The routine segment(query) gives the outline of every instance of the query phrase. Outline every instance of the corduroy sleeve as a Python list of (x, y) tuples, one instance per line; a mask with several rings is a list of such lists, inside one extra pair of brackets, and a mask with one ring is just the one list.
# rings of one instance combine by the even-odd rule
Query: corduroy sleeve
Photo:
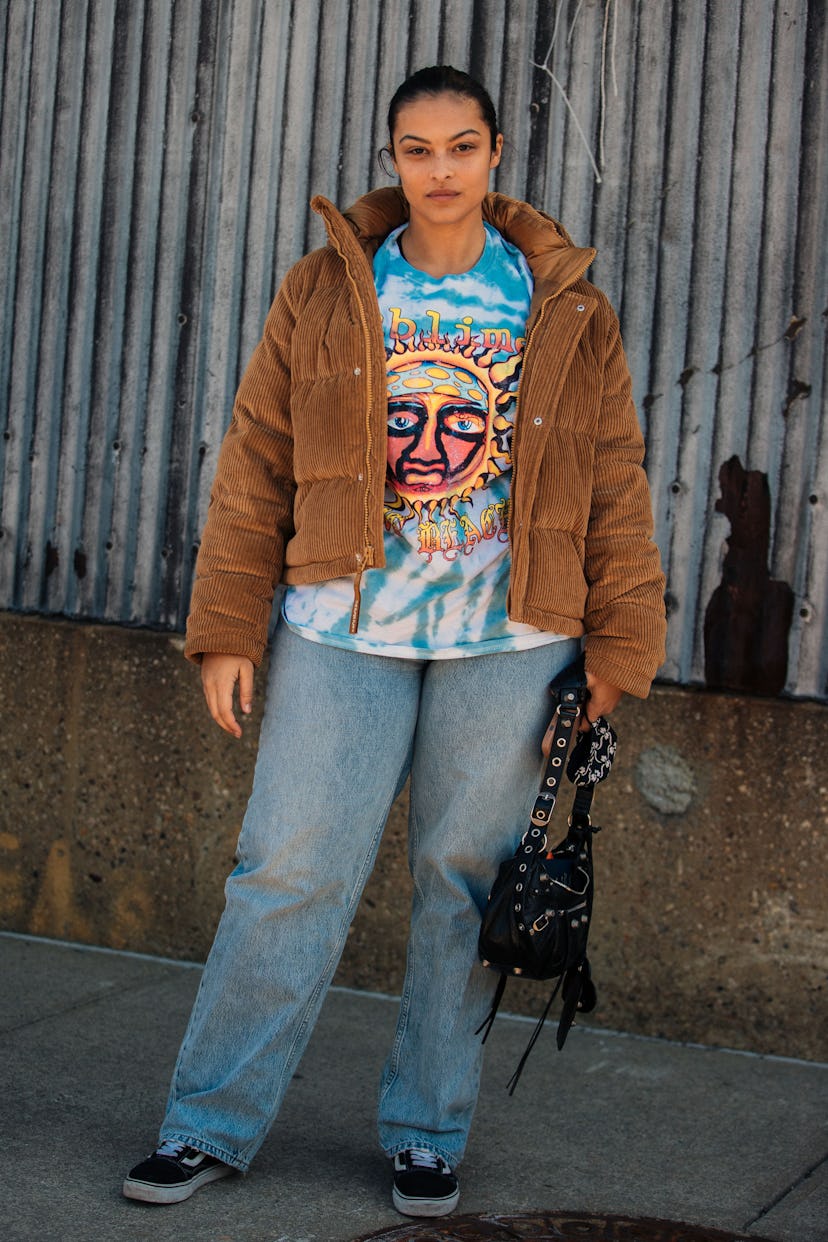
[(264, 653), (275, 587), (281, 576), (285, 545), (293, 529), (293, 445), (290, 408), (290, 350), (296, 315), (293, 268), (283, 283), (267, 317), (262, 337), (243, 376), (234, 405), (232, 420), (221, 447), (206, 522), (197, 559), (184, 654), (196, 663), (207, 651), (246, 656), (258, 666)]
[(589, 588), (584, 619), (587, 670), (633, 695), (644, 698), (663, 659), (666, 627), (663, 595), (665, 582), (654, 541), (651, 499), (643, 466), (644, 444), (631, 395), (631, 380), (616, 316), (604, 299), (604, 309), (610, 316), (603, 373), (603, 393), (595, 447), (593, 485), (589, 522), (585, 542), (585, 574)]

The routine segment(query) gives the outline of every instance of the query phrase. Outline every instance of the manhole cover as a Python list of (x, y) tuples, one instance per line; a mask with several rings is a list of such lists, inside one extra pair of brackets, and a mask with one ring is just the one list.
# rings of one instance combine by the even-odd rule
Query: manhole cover
[(490, 1214), (457, 1216), (438, 1221), (397, 1225), (354, 1240), (354, 1242), (480, 1242), (608, 1242), (770, 1242), (753, 1236), (661, 1220), (623, 1217), (614, 1215), (547, 1212), (527, 1212), (509, 1215)]

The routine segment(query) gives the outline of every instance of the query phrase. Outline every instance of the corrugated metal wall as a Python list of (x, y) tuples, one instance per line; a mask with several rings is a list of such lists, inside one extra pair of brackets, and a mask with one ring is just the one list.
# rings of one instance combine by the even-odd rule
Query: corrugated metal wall
[[(322, 235), (306, 199), (320, 191), (344, 205), (368, 186), (387, 183), (375, 161), (389, 94), (410, 69), (443, 60), (468, 68), (489, 84), (509, 143), (496, 188), (527, 198), (563, 219), (576, 240), (600, 248), (593, 276), (619, 307), (648, 449), (657, 531), (669, 577), (670, 629), (665, 679), (825, 697), (828, 693), (825, 392), (826, 224), (826, 7), (822, 0), (228, 0), (6, 0), (0, 7), (0, 197), (2, 288), (0, 335), (0, 607), (165, 627), (182, 627), (208, 490), (239, 371), (252, 349), (276, 283), (291, 262)], [(783, 649), (782, 683), (755, 673), (715, 667), (716, 617), (737, 632), (757, 606), (770, 614), (747, 645)]]

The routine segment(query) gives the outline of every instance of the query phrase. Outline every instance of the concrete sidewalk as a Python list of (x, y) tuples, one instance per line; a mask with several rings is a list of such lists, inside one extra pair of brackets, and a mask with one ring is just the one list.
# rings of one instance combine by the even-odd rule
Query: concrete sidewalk
[[(206, 1188), (184, 1204), (161, 1208), (128, 1202), (119, 1195), (124, 1172), (152, 1148), (173, 1062), (200, 975), (196, 966), (0, 933), (0, 1062), (2, 1066), (3, 1174), (0, 1178), (0, 1237), (9, 1242), (343, 1242), (403, 1222), (390, 1206), (389, 1172), (375, 1141), (373, 1121), (377, 1078), (393, 1034), (397, 1006), (387, 997), (333, 990), (281, 1114), (247, 1178), (234, 1177)], [(587, 1211), (665, 1218), (783, 1242), (827, 1242), (828, 1232), (828, 1066), (685, 1045), (577, 1028), (558, 1055), (551, 1026), (533, 1052), (514, 1098), (504, 1088), (533, 1027), (526, 1019), (501, 1017), (490, 1039), (479, 1109), (461, 1176), (460, 1212)]]

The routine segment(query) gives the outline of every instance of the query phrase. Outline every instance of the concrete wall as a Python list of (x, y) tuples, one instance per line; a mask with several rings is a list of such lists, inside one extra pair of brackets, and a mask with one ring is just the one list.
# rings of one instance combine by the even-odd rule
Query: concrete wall
[[(657, 687), (646, 704), (627, 702), (618, 710), (619, 756), (611, 781), (596, 797), (596, 818), (606, 829), (596, 840), (597, 898), (592, 958), (600, 995), (596, 1025), (815, 1059), (828, 1059), (826, 860), (828, 712), (823, 705)], [(0, 614), (0, 774), (0, 926), (7, 929), (182, 958), (204, 958), (221, 908), (223, 879), (230, 866), (253, 771), (258, 715), (239, 744), (221, 734), (206, 717), (196, 671), (184, 662), (178, 636)], [(365, 893), (337, 978), (337, 982), (394, 993), (401, 987), (410, 888), (405, 865), (405, 803), (402, 797), (392, 811), (376, 871)], [(505, 1004), (514, 1011), (538, 1012), (544, 985), (510, 983)]]

